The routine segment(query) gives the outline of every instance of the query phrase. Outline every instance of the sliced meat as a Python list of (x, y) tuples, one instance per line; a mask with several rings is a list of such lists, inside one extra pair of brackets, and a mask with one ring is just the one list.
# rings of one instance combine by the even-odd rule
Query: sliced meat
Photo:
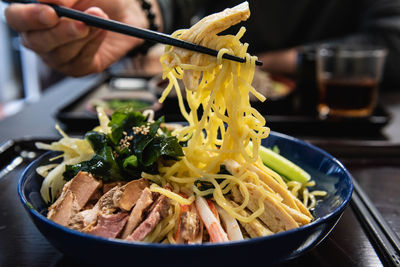
[(101, 181), (96, 179), (90, 174), (89, 173), (80, 171), (71, 181), (68, 188), (75, 196), (80, 210), (81, 209), (82, 209), (95, 192), (99, 190), (102, 185)]
[(72, 217), (76, 215), (79, 211), (79, 206), (74, 195), (70, 190), (67, 190), (62, 193), (55, 203), (49, 208), (49, 211), (47, 217), (51, 220), (59, 224), (64, 226), (68, 226)]
[[(268, 191), (276, 193), (283, 199), (283, 202), (291, 208), (297, 210), (299, 210), (295, 202), (295, 197), (287, 190), (273, 178), (265, 173), (259, 168), (255, 166), (251, 165), (247, 170), (256, 173), (259, 178), (264, 182), (267, 187)], [(242, 167), (239, 163), (234, 160), (229, 159), (224, 161), (223, 165), (224, 164), (229, 172), (235, 175), (235, 173), (239, 173)]]
[(97, 218), (99, 213), (108, 214), (113, 214), (118, 208), (114, 204), (113, 198), (114, 194), (118, 189), (120, 187), (116, 186), (108, 191), (102, 196), (100, 198), (94, 206), (93, 208), (84, 210), (76, 214), (71, 222), (70, 227), (77, 230), (81, 230), (85, 231), (89, 227), (93, 226), (97, 222)]
[(103, 194), (107, 193), (108, 191), (117, 186), (118, 187), (124, 186), (123, 185), (127, 182), (121, 181), (118, 181), (114, 182), (104, 183), (103, 188)]
[(168, 215), (168, 211), (170, 207), (170, 200), (166, 196), (162, 195), (155, 201), (153, 207), (147, 217), (134, 231), (131, 235), (126, 238), (126, 240), (135, 241), (142, 241), (156, 226), (162, 219)]
[[(266, 226), (257, 219), (256, 219), (251, 222), (247, 223), (242, 222), (238, 221), (251, 238), (270, 235), (274, 233)], [(241, 210), (243, 211), (239, 211), (240, 215), (248, 217), (251, 214), (246, 210)], [(234, 201), (231, 202), (233, 206), (238, 207), (238, 206)]]
[[(266, 194), (265, 197), (257, 190), (256, 186), (250, 183), (246, 183), (246, 186), (249, 192), (250, 198), (248, 203), (247, 208), (254, 212), (259, 208), (258, 200), (264, 198), (264, 212), (259, 216), (260, 220), (268, 226), (268, 228), (275, 232), (285, 231), (291, 229), (296, 228), (299, 226), (295, 220), (288, 214), (277, 199), (269, 194)], [(242, 193), (241, 193), (239, 188), (236, 186), (232, 188), (232, 194), (234, 201), (238, 203), (242, 203), (243, 199)]]
[(140, 223), (143, 219), (143, 215), (147, 208), (153, 203), (152, 192), (147, 188), (145, 188), (142, 192), (134, 207), (131, 212), (126, 226), (122, 235), (123, 239), (127, 238)]
[(82, 231), (81, 230), (85, 228), (83, 216), (79, 212), (72, 216), (70, 220), (69, 219), (68, 227), (74, 230)]
[(83, 209), (83, 210), (92, 209), (94, 206), (102, 196), (103, 195), (103, 191), (101, 188), (95, 192), (88, 201)]
[(185, 241), (190, 244), (201, 243), (203, 234), (202, 232), (203, 226), (201, 219), (195, 208), (190, 211), (183, 212), (180, 217), (180, 232), (181, 238)]
[(296, 197), (297, 198), (294, 198), (296, 204), (300, 211), (305, 215), (311, 218), (312, 220), (313, 218), (313, 216), (312, 215), (305, 205)]
[(61, 195), (54, 204), (50, 206), (48, 216), (49, 219), (62, 225), (67, 226), (73, 229), (80, 229), (85, 226), (79, 212), (100, 189), (102, 185), (102, 182), (97, 180), (90, 174), (86, 172), (79, 172), (73, 179), (64, 185)]
[(142, 178), (138, 180), (134, 180), (118, 188), (116, 192), (114, 193), (113, 198), (114, 204), (121, 209), (126, 211), (130, 211), (135, 204), (141, 195), (144, 188), (145, 189), (149, 185), (147, 180)]
[(84, 229), (95, 224), (96, 224), (97, 220), (98, 213), (100, 212), (99, 207), (95, 206), (91, 209), (89, 209), (81, 211), (71, 218), (71, 220), (69, 226), (70, 228), (75, 230), (84, 231)]
[(312, 219), (312, 217), (309, 217), (304, 214), (301, 212), (297, 210), (291, 208), (284, 204), (282, 204), (282, 206), (289, 215), (300, 225), (304, 225), (309, 223)]
[(182, 34), (182, 39), (194, 42), (194, 43), (201, 44), (204, 40), (208, 40), (213, 38), (217, 34), (240, 22), (248, 19), (250, 15), (249, 7), (247, 2), (244, 2), (234, 7), (225, 9), (221, 12), (215, 13), (205, 17), (198, 22), (189, 29)]
[(270, 187), (273, 191), (281, 196), (283, 200), (283, 202), (291, 208), (297, 210), (299, 210), (294, 200), (295, 196), (292, 194), (285, 188), (269, 175), (267, 174), (261, 169), (253, 165), (249, 167), (249, 171), (254, 171), (264, 183)]
[(83, 223), (83, 227), (86, 227), (97, 222), (97, 218), (98, 214), (100, 211), (98, 207), (96, 205), (95, 207), (89, 210), (85, 210), (80, 212), (79, 215), (81, 216)]
[(120, 187), (116, 186), (115, 187), (109, 190), (99, 199), (94, 208), (95, 210), (95, 208), (104, 213), (112, 213), (116, 211), (118, 207), (116, 207), (113, 200), (114, 194), (118, 189)]
[(120, 233), (124, 227), (128, 219), (128, 213), (124, 212), (120, 212), (116, 214), (106, 214), (100, 213), (98, 217), (97, 224), (94, 226), (90, 227), (87, 229), (85, 229), (85, 232), (91, 234), (107, 238), (116, 238)]
[[(250, 15), (250, 12), (247, 1), (232, 8), (228, 8), (221, 12), (209, 15), (210, 16), (205, 17), (186, 31), (181, 34), (181, 39), (212, 48), (215, 48), (211, 41), (216, 38), (217, 34), (240, 22), (248, 19)], [(179, 57), (181, 62), (201, 66), (207, 65), (208, 59), (201, 54), (178, 48), (173, 48)], [(201, 76), (201, 72), (193, 70), (185, 70), (183, 76), (183, 82), (188, 90), (196, 90)], [(174, 58), (172, 61), (167, 63), (168, 64), (174, 66), (176, 63)]]

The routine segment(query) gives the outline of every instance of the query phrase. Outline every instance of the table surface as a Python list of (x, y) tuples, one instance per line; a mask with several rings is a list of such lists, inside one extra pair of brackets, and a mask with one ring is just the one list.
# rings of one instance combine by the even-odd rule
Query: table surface
[[(392, 115), (392, 121), (384, 130), (385, 140), (352, 140), (348, 139), (324, 140), (310, 136), (303, 138), (316, 144), (339, 158), (349, 170), (395, 232), (400, 236), (400, 199), (397, 194), (400, 190), (400, 135), (400, 94), (381, 96)], [(17, 197), (16, 186), (19, 177), (30, 160), (26, 158), (17, 168), (0, 177), (0, 266), (77, 266), (78, 264), (62, 254), (46, 241), (31, 222)], [(379, 266), (384, 265), (350, 205), (345, 211), (340, 221), (324, 241), (315, 248), (301, 257), (284, 264), (284, 266), (301, 266), (305, 265), (318, 266)], [(38, 137), (54, 139), (59, 137), (54, 128), (55, 121), (53, 117), (56, 107), (73, 100), (80, 92), (76, 88), (83, 90), (104, 78), (101, 74), (78, 79), (67, 79), (48, 91), (39, 102), (28, 105), (21, 113), (0, 122), (0, 145), (8, 140), (33, 140)], [(4, 167), (8, 163), (2, 162), (0, 166)]]

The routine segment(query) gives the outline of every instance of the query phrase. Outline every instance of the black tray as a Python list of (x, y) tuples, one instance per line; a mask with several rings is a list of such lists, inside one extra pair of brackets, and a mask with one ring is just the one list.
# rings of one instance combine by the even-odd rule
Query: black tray
[(382, 105), (378, 105), (375, 109), (371, 116), (363, 118), (353, 118), (333, 119), (335, 118), (322, 119), (314, 114), (304, 114), (278, 115), (265, 115), (268, 126), (275, 131), (282, 132), (292, 135), (328, 136), (335, 137), (350, 136), (367, 137), (380, 136), (381, 129), (389, 123), (391, 119), (391, 116)]
[[(121, 76), (117, 77), (106, 76), (106, 77), (87, 89), (78, 94), (73, 100), (62, 106), (54, 113), (57, 120), (65, 125), (68, 131), (80, 133), (85, 132), (92, 129), (98, 125), (98, 119), (96, 115), (93, 111), (87, 109), (88, 102), (92, 99), (97, 98), (113, 96), (128, 96), (133, 93), (134, 95), (146, 94), (146, 96), (153, 95), (146, 86), (132, 90), (122, 90), (113, 86), (112, 79), (115, 78), (133, 78)], [(142, 80), (149, 80), (145, 77), (135, 77), (135, 79)], [(153, 96), (155, 101), (157, 99)]]
[[(295, 93), (286, 98), (278, 101), (267, 100), (265, 103), (254, 103), (253, 106), (265, 116), (268, 125), (272, 130), (292, 135), (301, 136), (348, 136), (369, 137), (373, 136), (381, 138), (380, 130), (389, 123), (391, 116), (383, 106), (378, 105), (371, 116), (365, 118), (333, 119), (321, 119), (315, 114), (299, 111), (299, 98)], [(109, 77), (78, 95), (74, 100), (57, 110), (55, 115), (57, 120), (64, 124), (68, 131), (77, 132), (86, 132), (99, 124), (96, 115), (82, 108), (83, 104), (95, 95), (106, 86), (110, 88), (110, 95), (116, 91), (109, 87), (109, 82), (112, 77)], [(180, 113), (177, 100), (173, 98), (167, 98), (163, 104), (161, 109), (156, 112), (156, 116), (164, 115), (167, 122), (175, 122), (184, 120)], [(144, 91), (150, 92), (150, 88), (143, 88)]]

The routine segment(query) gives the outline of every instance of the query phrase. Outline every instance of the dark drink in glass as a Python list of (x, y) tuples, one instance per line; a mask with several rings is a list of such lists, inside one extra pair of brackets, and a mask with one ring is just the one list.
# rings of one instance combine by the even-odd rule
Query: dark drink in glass
[(341, 78), (321, 80), (319, 82), (319, 98), (318, 109), (321, 115), (341, 116), (348, 117), (362, 117), (370, 115), (375, 107), (377, 100), (378, 84), (378, 80), (368, 77), (361, 77), (357, 78)]
[(328, 116), (335, 117), (365, 117), (371, 115), (376, 105), (378, 96), (378, 86), (380, 79), (386, 54), (386, 50), (381, 48), (373, 47), (333, 45), (326, 45), (320, 47), (317, 52), (317, 68), (316, 68), (318, 88), (318, 114), (323, 118)]

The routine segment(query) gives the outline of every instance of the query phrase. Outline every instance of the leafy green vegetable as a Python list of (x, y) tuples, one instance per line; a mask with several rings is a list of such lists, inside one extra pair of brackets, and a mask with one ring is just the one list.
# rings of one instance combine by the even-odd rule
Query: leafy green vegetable
[(139, 178), (142, 172), (152, 173), (153, 174), (158, 173), (157, 165), (157, 161), (161, 158), (177, 160), (184, 155), (181, 146), (176, 137), (171, 136), (169, 132), (163, 132), (160, 127), (164, 120), (163, 117), (152, 123), (148, 123), (146, 117), (130, 108), (124, 108), (115, 112), (112, 116), (109, 124), (112, 133), (108, 134), (92, 131), (87, 133), (85, 137), (90, 143), (95, 153), (92, 159), (73, 165), (67, 165), (64, 174), (64, 180), (72, 179), (79, 171), (85, 171), (89, 172), (105, 181), (128, 180)]
[(134, 155), (132, 155), (128, 157), (124, 160), (123, 164), (123, 168), (127, 168), (128, 166), (137, 167), (138, 165), (138, 161), (136, 156)]
[(107, 138), (106, 134), (101, 133), (93, 131), (91, 131), (86, 133), (85, 137), (90, 143), (95, 153), (100, 153), (104, 148), (104, 147), (107, 143)]
[(113, 142), (116, 146), (123, 136), (123, 131), (132, 132), (132, 127), (136, 127), (141, 126), (146, 124), (146, 118), (139, 112), (132, 111), (128, 108), (122, 109), (113, 113), (111, 120), (109, 124), (112, 132), (110, 136), (112, 142)]
[(90, 160), (86, 161), (73, 165), (66, 165), (66, 169), (64, 173), (63, 172), (64, 179), (68, 181), (75, 177), (78, 173), (79, 171), (83, 171), (91, 173), (95, 176), (101, 178), (102, 178), (106, 181), (107, 181), (109, 176), (110, 176), (110, 164), (106, 161), (100, 156), (96, 154)]
[(165, 156), (169, 156), (176, 160), (179, 158), (177, 157), (183, 156), (183, 153), (182, 148), (176, 137), (171, 136), (167, 136), (167, 137), (161, 139), (160, 146), (161, 155)]

